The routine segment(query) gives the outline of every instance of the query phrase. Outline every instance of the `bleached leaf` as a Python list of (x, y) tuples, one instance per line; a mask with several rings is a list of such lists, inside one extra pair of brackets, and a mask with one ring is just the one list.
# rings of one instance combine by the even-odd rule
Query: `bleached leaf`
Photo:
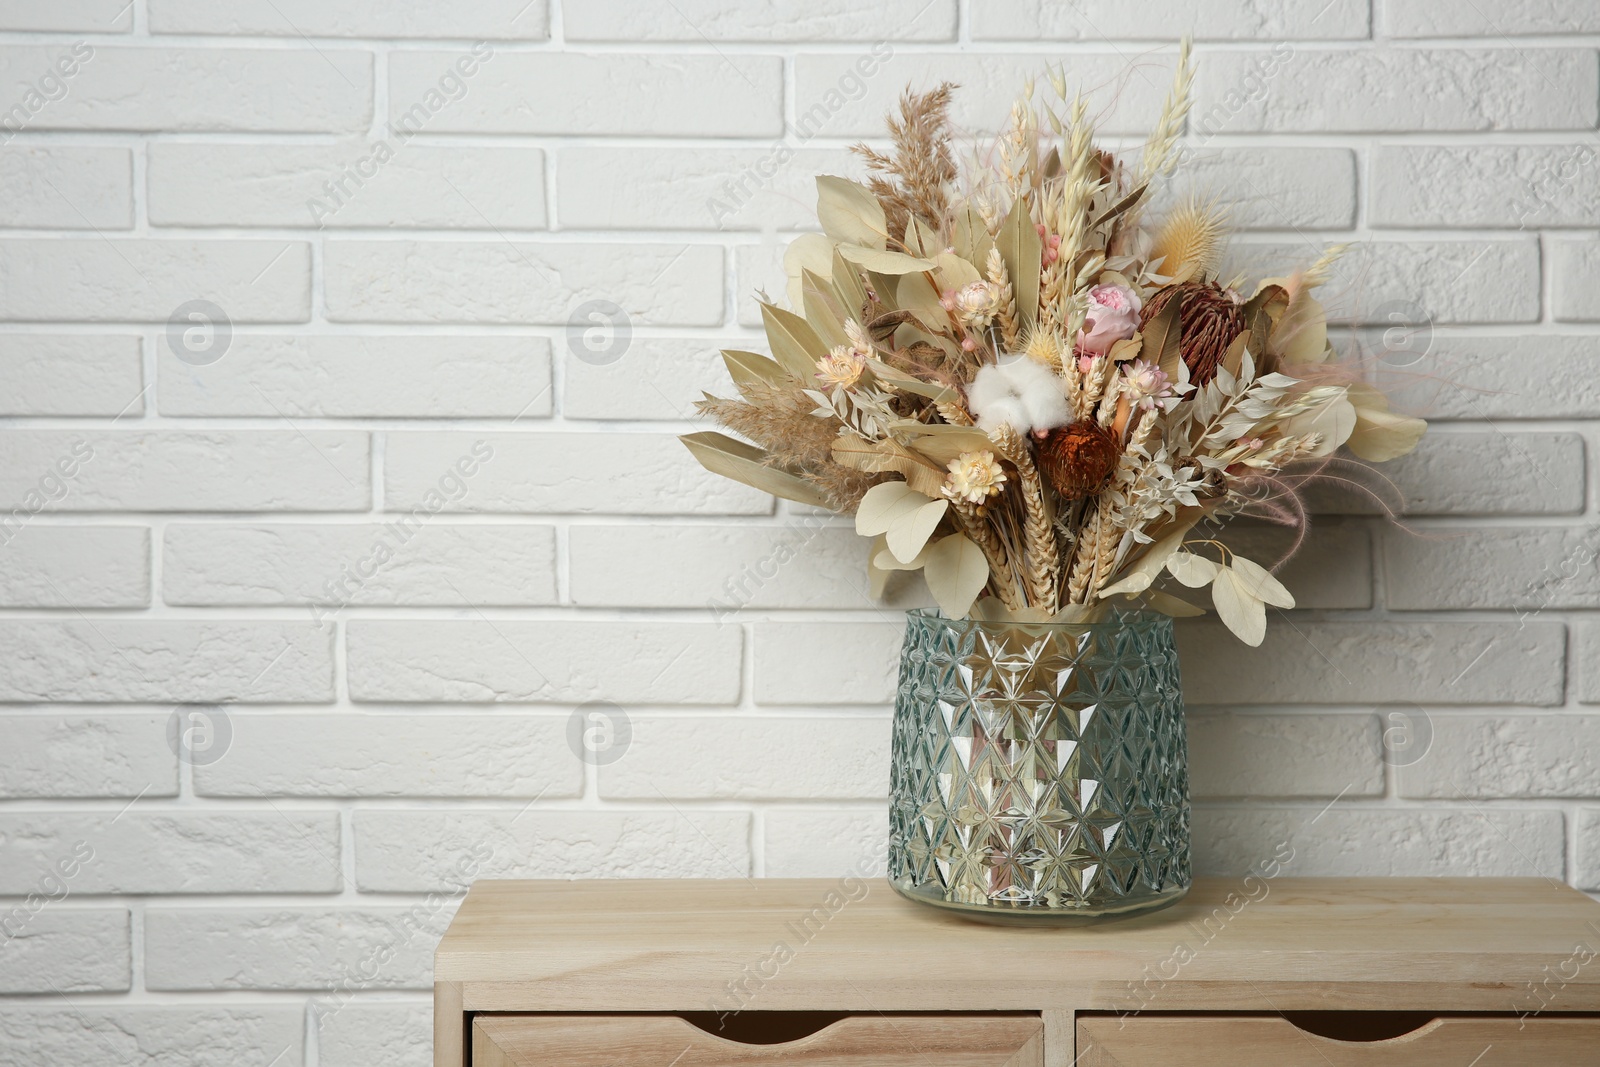
[(956, 290), (970, 284), (984, 280), (982, 274), (971, 262), (953, 253), (939, 252), (931, 257), (936, 266), (936, 275), (942, 288)]
[(917, 557), (927, 543), (949, 507), (948, 500), (936, 500), (925, 503), (916, 509), (897, 518), (886, 532), (886, 543), (891, 553), (902, 562), (907, 562)]
[(988, 561), (979, 547), (962, 534), (952, 534), (941, 539), (929, 549), (923, 570), (927, 586), (944, 615), (953, 619), (964, 617), (989, 580)]
[(798, 476), (767, 464), (767, 454), (760, 449), (717, 432), (707, 431), (685, 435), (679, 437), (699, 462), (711, 472), (740, 482), (770, 494), (814, 506), (827, 507), (826, 502), (816, 488)]
[(1426, 421), (1389, 412), (1387, 398), (1377, 389), (1364, 383), (1352, 383), (1348, 393), (1355, 410), (1355, 426), (1347, 441), (1351, 451), (1361, 458), (1373, 462), (1381, 462), (1396, 458), (1413, 450), (1427, 428)]
[(1165, 568), (1175, 579), (1188, 588), (1201, 588), (1215, 579), (1219, 569), (1218, 564), (1206, 557), (1186, 551), (1174, 551), (1166, 561)]
[(1099, 593), (1101, 598), (1116, 594), (1133, 595), (1144, 592), (1161, 572), (1172, 554), (1180, 549), (1184, 538), (1202, 516), (1198, 513), (1180, 522), (1160, 539), (1153, 542), (1138, 558), (1119, 581), (1102, 589)]
[(819, 175), (816, 180), (818, 192), (818, 218), (827, 236), (868, 248), (882, 249), (886, 246), (888, 235), (884, 211), (877, 198), (866, 187), (843, 178), (829, 175)]
[(1229, 566), (1253, 598), (1280, 608), (1289, 609), (1296, 605), (1292, 594), (1267, 570), (1254, 562), (1235, 555)]
[(886, 537), (881, 537), (874, 543), (880, 546), (872, 555), (872, 565), (884, 571), (913, 571), (923, 569), (931, 546), (925, 546), (911, 561), (900, 562), (886, 546)]
[(821, 234), (808, 233), (797, 236), (785, 249), (783, 259), (787, 281), (787, 297), (791, 307), (801, 307), (803, 300), (803, 273), (808, 270), (814, 273), (826, 273), (830, 270), (837, 242)]
[(889, 275), (902, 275), (934, 270), (936, 264), (931, 260), (914, 257), (902, 253), (842, 244), (838, 250), (842, 258), (869, 271)]
[(1266, 620), (1263, 602), (1253, 597), (1235, 573), (1228, 569), (1222, 569), (1212, 584), (1213, 602), (1222, 621), (1242, 642), (1253, 647), (1259, 646), (1264, 638)]
[(904, 482), (888, 481), (871, 487), (863, 496), (856, 511), (855, 523), (857, 533), (864, 536), (873, 536), (886, 533), (898, 518), (927, 503), (927, 498), (918, 493)]

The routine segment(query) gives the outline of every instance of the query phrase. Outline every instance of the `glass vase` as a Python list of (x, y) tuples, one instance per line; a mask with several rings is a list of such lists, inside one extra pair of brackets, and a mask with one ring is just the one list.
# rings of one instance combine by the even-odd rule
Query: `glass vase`
[(1171, 618), (1152, 612), (1117, 613), (1100, 622), (1031, 624), (948, 619), (931, 610), (910, 611), (902, 653), (894, 721), (888, 866), (892, 886), (905, 897), (981, 920), (1012, 925), (1089, 923), (1151, 911), (1180, 899), (1191, 883), (1185, 725)]

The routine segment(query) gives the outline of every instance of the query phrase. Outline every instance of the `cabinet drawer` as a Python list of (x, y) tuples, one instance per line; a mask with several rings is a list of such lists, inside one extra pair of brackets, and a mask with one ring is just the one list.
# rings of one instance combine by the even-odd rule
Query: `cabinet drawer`
[(473, 1067), (707, 1067), (1023, 1067), (1042, 1067), (1042, 1023), (1037, 1016), (893, 1015), (876, 1014), (844, 1017), (805, 1037), (773, 1044), (744, 1043), (714, 1035), (675, 1015), (478, 1015), (472, 1024)]
[(1290, 1067), (1586, 1067), (1600, 1063), (1600, 1017), (1441, 1017), (1400, 1036), (1378, 1041), (1344, 1041), (1311, 1034), (1278, 1016), (1150, 1016), (1078, 1016), (1077, 1025), (1079, 1067)]

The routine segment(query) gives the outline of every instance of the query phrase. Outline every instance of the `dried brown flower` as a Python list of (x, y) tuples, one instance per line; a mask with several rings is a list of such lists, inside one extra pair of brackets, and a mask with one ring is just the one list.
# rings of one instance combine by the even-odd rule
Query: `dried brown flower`
[(1174, 295), (1182, 294), (1180, 351), (1195, 386), (1202, 386), (1213, 379), (1230, 345), (1246, 326), (1241, 306), (1232, 293), (1217, 284), (1209, 282), (1192, 282), (1162, 288), (1147, 299), (1142, 310), (1141, 325), (1147, 325)]
[(891, 116), (887, 122), (894, 148), (892, 155), (885, 155), (862, 143), (851, 148), (875, 173), (867, 184), (884, 208), (889, 235), (898, 240), (906, 231), (910, 218), (918, 218), (938, 233), (948, 208), (950, 187), (958, 175), (950, 143), (948, 110), (955, 85), (947, 82), (926, 93), (905, 92), (901, 99), (899, 120)]
[(1057, 493), (1069, 500), (1083, 499), (1096, 495), (1107, 485), (1115, 469), (1121, 450), (1110, 432), (1091, 419), (1083, 419), (1064, 427), (1051, 430), (1038, 445), (1038, 466)]

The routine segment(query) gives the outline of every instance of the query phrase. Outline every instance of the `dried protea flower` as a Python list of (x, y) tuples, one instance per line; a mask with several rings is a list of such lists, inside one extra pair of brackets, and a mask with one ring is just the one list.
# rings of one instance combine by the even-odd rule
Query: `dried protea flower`
[(1194, 385), (1201, 387), (1213, 379), (1230, 345), (1246, 328), (1240, 300), (1232, 291), (1210, 282), (1191, 282), (1164, 288), (1153, 294), (1144, 304), (1141, 327), (1147, 325), (1176, 294), (1182, 298), (1180, 351)]
[(1108, 483), (1117, 465), (1120, 449), (1110, 432), (1091, 419), (1083, 419), (1064, 427), (1052, 430), (1039, 441), (1037, 448), (1037, 465), (1047, 480), (1061, 497), (1071, 500), (1084, 499), (1098, 494)]

